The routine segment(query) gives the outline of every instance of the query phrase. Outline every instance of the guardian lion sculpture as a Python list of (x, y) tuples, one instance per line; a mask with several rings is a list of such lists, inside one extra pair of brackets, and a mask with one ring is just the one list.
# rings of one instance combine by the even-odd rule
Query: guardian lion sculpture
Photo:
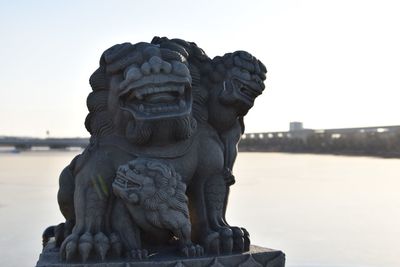
[[(91, 135), (90, 145), (67, 166), (60, 175), (58, 198), (60, 209), (66, 220), (54, 228), (55, 243), (59, 246), (62, 259), (69, 261), (82, 261), (120, 257), (128, 254), (138, 259), (146, 258), (149, 250), (157, 250), (150, 241), (157, 241), (159, 247), (170, 247), (173, 240), (177, 241), (184, 255), (193, 256), (238, 253), (249, 250), (249, 236), (245, 228), (228, 225), (225, 215), (230, 186), (235, 182), (232, 171), (237, 152), (236, 148), (244, 129), (243, 118), (263, 91), (266, 69), (262, 63), (247, 52), (239, 51), (211, 59), (194, 43), (182, 40), (155, 37), (151, 43), (125, 43), (113, 46), (102, 54), (99, 67), (89, 79), (92, 90), (87, 99), (88, 115), (84, 124)], [(150, 194), (156, 194), (158, 201), (146, 203), (140, 201)], [(144, 177), (134, 172), (141, 168), (146, 173)], [(48, 239), (47, 229), (44, 246)]]

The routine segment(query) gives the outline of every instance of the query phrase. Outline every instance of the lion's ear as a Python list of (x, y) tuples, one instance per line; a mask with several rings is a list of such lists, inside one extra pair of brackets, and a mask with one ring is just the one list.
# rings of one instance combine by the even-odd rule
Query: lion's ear
[(138, 204), (139, 202), (139, 197), (136, 193), (133, 193), (129, 194), (128, 198), (129, 202), (131, 202), (133, 204)]

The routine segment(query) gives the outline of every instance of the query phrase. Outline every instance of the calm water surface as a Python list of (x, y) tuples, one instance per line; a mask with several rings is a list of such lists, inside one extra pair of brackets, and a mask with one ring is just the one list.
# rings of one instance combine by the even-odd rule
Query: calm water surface
[[(235, 168), (237, 183), (232, 188), (228, 217), (231, 224), (245, 226), (251, 234), (252, 242), (257, 245), (284, 250), (287, 256), (287, 267), (400, 267), (400, 160), (357, 157), (282, 154), (278, 153), (241, 153), (238, 158)], [(50, 152), (27, 152), (16, 154), (0, 153), (0, 266), (34, 266), (41, 249), (41, 233), (47, 226), (63, 221), (56, 202), (59, 172), (78, 152), (58, 151)]]

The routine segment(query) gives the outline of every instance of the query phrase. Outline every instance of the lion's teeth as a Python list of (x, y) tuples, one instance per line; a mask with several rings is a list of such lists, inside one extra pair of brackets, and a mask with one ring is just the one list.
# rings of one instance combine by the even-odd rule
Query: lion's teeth
[(136, 98), (138, 98), (140, 100), (144, 99), (143, 98), (143, 96), (140, 92), (136, 92), (135, 94)]
[(144, 106), (145, 105), (141, 104), (139, 106), (139, 111), (143, 112), (144, 110)]

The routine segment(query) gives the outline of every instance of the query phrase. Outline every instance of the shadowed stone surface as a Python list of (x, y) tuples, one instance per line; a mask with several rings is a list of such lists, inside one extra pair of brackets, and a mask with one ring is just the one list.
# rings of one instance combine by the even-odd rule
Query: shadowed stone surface
[(40, 256), (39, 260), (36, 267), (148, 267), (152, 266), (157, 267), (237, 267), (285, 267), (285, 255), (283, 252), (251, 245), (250, 250), (251, 251), (240, 254), (213, 256), (207, 256), (196, 258), (187, 259), (182, 257), (174, 259), (164, 254), (150, 256), (147, 260), (139, 261), (117, 259), (99, 263), (92, 262), (82, 263), (67, 263), (60, 261), (59, 250), (54, 247), (54, 243), (49, 243), (44, 251)]

